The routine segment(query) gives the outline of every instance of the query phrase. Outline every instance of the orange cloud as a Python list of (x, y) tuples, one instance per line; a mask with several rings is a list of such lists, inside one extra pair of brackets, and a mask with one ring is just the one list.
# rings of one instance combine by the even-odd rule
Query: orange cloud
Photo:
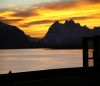
[(94, 3), (100, 3), (100, 0), (78, 0), (81, 2), (93, 4)]
[(22, 11), (18, 11), (10, 16), (19, 17), (26, 17), (35, 16), (39, 16), (37, 15), (39, 14), (31, 9), (27, 9), (29, 10)]
[(0, 17), (2, 17), (3, 15), (3, 17), (16, 13), (13, 11), (1, 11), (0, 13)]
[(28, 27), (32, 25), (36, 25), (43, 24), (41, 25), (51, 23), (55, 21), (53, 20), (42, 20), (38, 21), (32, 21), (34, 22), (27, 23), (21, 26), (24, 27)]
[(32, 7), (29, 9), (28, 9), (21, 11), (22, 10), (16, 11), (18, 10), (12, 11), (14, 10), (8, 11), (1, 11), (0, 14), (0, 20), (1, 20), (8, 23), (9, 24), (15, 25), (16, 26), (23, 30), (25, 33), (33, 37), (43, 37), (46, 33), (51, 24), (55, 21), (58, 20), (62, 22), (66, 20), (67, 19), (73, 19), (77, 22), (78, 22), (82, 25), (86, 25), (90, 27), (91, 28), (93, 28), (95, 26), (100, 26), (100, 8), (99, 10), (100, 6), (100, 3), (98, 3), (100, 0), (79, 0), (76, 2), (77, 1), (73, 1), (65, 2), (67, 1), (54, 3), (41, 4), (37, 6), (39, 7)]
[(40, 9), (45, 9), (56, 10), (69, 9), (75, 7), (77, 4), (77, 2), (73, 1), (68, 1), (70, 2), (66, 1), (68, 2), (65, 1), (63, 2), (51, 3), (47, 3), (39, 6)]

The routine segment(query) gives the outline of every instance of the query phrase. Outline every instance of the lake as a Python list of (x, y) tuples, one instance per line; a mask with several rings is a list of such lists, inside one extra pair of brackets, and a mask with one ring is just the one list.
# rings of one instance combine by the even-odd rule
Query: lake
[(18, 72), (32, 71), (41, 70), (51, 69), (64, 68), (82, 67), (83, 66), (82, 59), (82, 51), (81, 49), (75, 50), (68, 50), (66, 49), (62, 50), (64, 49), (59, 50), (47, 49), (4, 49), (0, 50), (0, 74), (4, 74), (9, 72), (11, 70), (13, 73)]

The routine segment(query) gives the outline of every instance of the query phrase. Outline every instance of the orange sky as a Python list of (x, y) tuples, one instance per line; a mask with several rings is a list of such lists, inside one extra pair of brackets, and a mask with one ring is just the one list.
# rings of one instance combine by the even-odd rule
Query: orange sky
[[(95, 26), (100, 26), (100, 0), (73, 0), (75, 1), (71, 0), (67, 1), (65, 0), (61, 0), (63, 1), (52, 3), (54, 2), (40, 4), (35, 6), (30, 6), (30, 7), (26, 9), (26, 8), (24, 9), (20, 9), (16, 7), (16, 9), (0, 9), (0, 20), (9, 24), (14, 25), (18, 27), (22, 30), (27, 34), (33, 37), (43, 37), (52, 23), (57, 20), (61, 21), (59, 22), (63, 22), (67, 19), (73, 19), (77, 22), (78, 22), (82, 25), (86, 25), (91, 28), (93, 28)], [(13, 2), (12, 4), (6, 5), (12, 7), (13, 7)]]

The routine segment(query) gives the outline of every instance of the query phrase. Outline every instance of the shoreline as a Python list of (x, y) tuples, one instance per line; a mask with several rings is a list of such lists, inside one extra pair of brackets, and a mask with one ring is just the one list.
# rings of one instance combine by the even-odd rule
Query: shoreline
[[(34, 86), (42, 86), (43, 84), (47, 84), (43, 86), (58, 86), (54, 84), (59, 83), (63, 83), (61, 84), (65, 83), (66, 85), (70, 82), (71, 85), (68, 86), (76, 86), (72, 83), (75, 82), (73, 83), (78, 82), (75, 84), (77, 84), (81, 82), (86, 84), (87, 82), (91, 82), (90, 85), (87, 85), (85, 86), (91, 86), (91, 85), (94, 86), (94, 85), (91, 84), (97, 84), (95, 83), (97, 79), (97, 77), (96, 72), (94, 72), (92, 67), (88, 69), (90, 70), (88, 72), (84, 72), (82, 67), (78, 68), (70, 68), (54, 69), (49, 70), (33, 71), (26, 72), (14, 73), (4, 74), (0, 75), (0, 84), (1, 82), (3, 86), (7, 86), (7, 84), (16, 84), (16, 85), (13, 86), (18, 86), (17, 84), (22, 84), (26, 86), (33, 86), (33, 84), (38, 84)], [(24, 84), (27, 82), (29, 85)], [(51, 84), (53, 85), (48, 85)], [(76, 85), (79, 86), (81, 85)], [(7, 83), (4, 83), (5, 82)]]

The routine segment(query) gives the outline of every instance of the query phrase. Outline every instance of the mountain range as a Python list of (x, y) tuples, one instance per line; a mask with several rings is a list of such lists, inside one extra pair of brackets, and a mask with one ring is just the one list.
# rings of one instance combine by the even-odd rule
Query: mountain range
[(60, 21), (55, 21), (50, 27), (48, 31), (44, 37), (40, 39), (41, 38), (33, 38), (27, 35), (21, 30), (15, 26), (9, 25), (2, 22), (0, 22), (0, 48), (82, 48), (82, 38), (87, 37), (100, 36), (100, 27), (95, 27), (92, 29), (90, 29), (86, 26), (82, 26), (78, 23), (75, 23), (74, 20), (70, 19), (72, 20), (66, 20), (64, 24), (60, 23), (58, 22)]
[(79, 23), (75, 23), (74, 20), (73, 21), (72, 19), (68, 21), (67, 19), (64, 24), (59, 23), (59, 21), (55, 21), (50, 27), (47, 33), (43, 39), (42, 38), (42, 42), (45, 43), (43, 44), (48, 46), (46, 47), (50, 46), (48, 47), (59, 48), (82, 48), (82, 38), (86, 37), (99, 36), (100, 36), (100, 27), (94, 27), (93, 29), (89, 29), (85, 24), (85, 26), (81, 26)]

